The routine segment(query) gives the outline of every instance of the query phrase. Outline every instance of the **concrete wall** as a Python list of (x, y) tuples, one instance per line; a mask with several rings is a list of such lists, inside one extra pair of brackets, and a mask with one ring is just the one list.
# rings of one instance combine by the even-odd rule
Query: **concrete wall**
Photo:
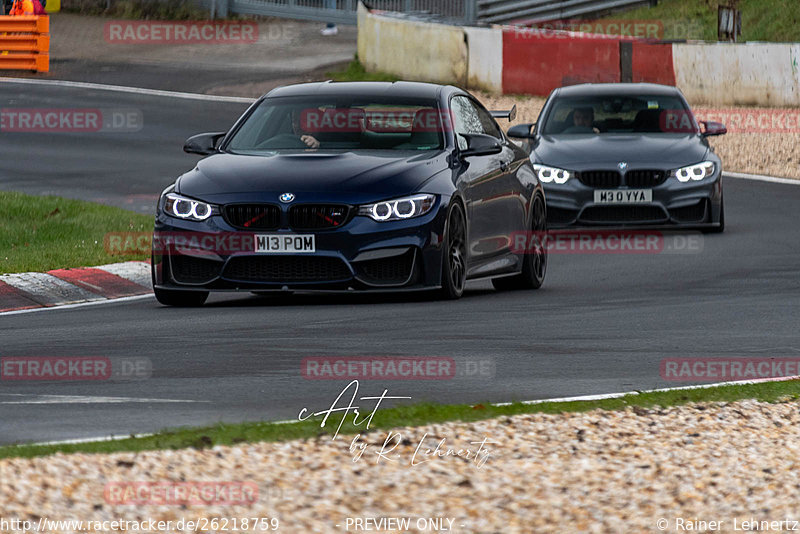
[(468, 78), (466, 87), (470, 89), (480, 89), (491, 92), (502, 93), (503, 59), (503, 34), (499, 28), (484, 28), (464, 27), (467, 39), (468, 65)]
[(800, 106), (800, 44), (768, 43), (743, 43), (739, 44), (717, 43), (673, 44), (673, 63), (677, 85), (691, 101), (716, 105), (725, 105)]
[(360, 3), (358, 15), (358, 54), (360, 60), (368, 70), (379, 70), (410, 80), (464, 85), (467, 80), (467, 48), (464, 29), (458, 26), (411, 21), (371, 13)]
[[(498, 93), (520, 93), (546, 95), (553, 88), (566, 84), (599, 81), (618, 81), (621, 75), (620, 68), (619, 41), (610, 38), (536, 36), (511, 28), (469, 28), (400, 19), (370, 12), (361, 4), (358, 10), (358, 55), (367, 69), (385, 71), (406, 79), (454, 84), (469, 89), (480, 89)], [(692, 102), (722, 105), (800, 106), (800, 43), (714, 43), (654, 44), (634, 42), (631, 68), (633, 81), (676, 84)]]

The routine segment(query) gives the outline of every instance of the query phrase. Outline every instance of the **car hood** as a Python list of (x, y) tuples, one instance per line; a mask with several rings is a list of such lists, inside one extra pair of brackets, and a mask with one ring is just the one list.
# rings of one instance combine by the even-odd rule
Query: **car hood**
[(571, 169), (582, 170), (597, 166), (604, 168), (616, 167), (619, 162), (626, 162), (632, 167), (672, 168), (699, 162), (707, 158), (708, 149), (701, 136), (684, 134), (638, 134), (603, 134), (542, 136), (533, 151), (537, 161), (549, 165)]
[(421, 153), (376, 151), (334, 153), (306, 152), (259, 155), (216, 154), (201, 160), (193, 170), (183, 175), (178, 181), (177, 191), (182, 194), (208, 200), (229, 199), (237, 195), (247, 195), (248, 199), (262, 199), (286, 192), (294, 193), (300, 201), (301, 196), (346, 198), (351, 195), (353, 201), (374, 198), (378, 200), (397, 195), (413, 193), (429, 178), (447, 167), (445, 152), (430, 152)]

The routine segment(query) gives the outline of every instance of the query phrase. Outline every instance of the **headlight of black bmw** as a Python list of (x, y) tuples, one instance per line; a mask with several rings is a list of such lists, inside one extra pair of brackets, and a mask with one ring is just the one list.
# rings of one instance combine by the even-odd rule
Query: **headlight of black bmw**
[(435, 203), (436, 196), (431, 194), (418, 194), (415, 195), (369, 204), (359, 206), (358, 214), (367, 216), (376, 221), (381, 222), (403, 220), (424, 215), (432, 209)]
[(203, 221), (209, 218), (210, 216), (219, 212), (217, 206), (201, 201), (173, 193), (168, 193), (163, 197), (162, 204), (162, 209), (165, 214), (180, 219), (196, 221)]

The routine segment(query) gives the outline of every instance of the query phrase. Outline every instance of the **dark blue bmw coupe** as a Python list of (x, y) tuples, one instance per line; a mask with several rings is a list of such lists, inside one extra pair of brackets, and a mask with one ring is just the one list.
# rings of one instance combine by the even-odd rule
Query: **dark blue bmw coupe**
[(320, 83), (279, 87), (255, 102), (228, 132), (201, 134), (187, 140), (184, 151), (208, 156), (161, 193), (154, 230), (152, 272), (155, 296), (166, 305), (202, 305), (210, 291), (375, 290), (436, 290), (442, 298), (460, 298), (468, 279), (490, 278), (498, 289), (539, 288), (545, 278), (546, 249), (534, 246), (521, 253), (512, 247), (514, 234), (536, 235), (546, 230), (545, 195), (526, 152), (507, 138), (493, 117), (513, 118), (514, 111), (488, 112), (472, 95), (455, 87), (406, 82)]

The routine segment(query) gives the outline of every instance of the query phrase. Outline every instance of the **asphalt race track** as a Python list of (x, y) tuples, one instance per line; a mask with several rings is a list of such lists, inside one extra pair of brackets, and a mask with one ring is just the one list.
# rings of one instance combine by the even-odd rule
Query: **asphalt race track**
[[(0, 155), (0, 189), (36, 194), (51, 194), (105, 203), (144, 213), (154, 213), (156, 199), (161, 191), (201, 158), (185, 154), (182, 150), (184, 139), (196, 133), (227, 130), (248, 106), (246, 99), (230, 102), (188, 99), (93, 89), (59, 87), (0, 82), (0, 100), (6, 108), (83, 109), (102, 110), (105, 119), (113, 121), (114, 112), (138, 112), (141, 124), (131, 122), (130, 126), (98, 132), (1, 132)], [(20, 158), (20, 154), (35, 153), (36, 159)]]
[[(205, 307), (194, 310), (161, 307), (154, 298), (12, 315), (0, 315), (0, 356), (97, 356), (149, 358), (154, 370), (150, 380), (108, 382), (0, 382), (0, 443), (55, 440), (156, 431), (163, 428), (226, 421), (295, 419), (302, 408), (321, 410), (329, 406), (347, 382), (305, 380), (301, 375), (301, 359), (310, 356), (445, 356), (460, 361), (492, 361), (494, 376), (436, 381), (362, 381), (359, 395), (396, 395), (442, 402), (497, 402), (645, 389), (689, 384), (662, 380), (659, 363), (667, 357), (800, 357), (797, 327), (800, 322), (800, 243), (797, 219), (800, 187), (728, 178), (725, 183), (727, 229), (723, 235), (702, 235), (702, 250), (669, 254), (551, 254), (545, 286), (539, 291), (499, 293), (486, 282), (473, 283), (463, 299), (455, 302), (429, 301), (419, 296), (377, 295), (212, 296)], [(227, 128), (247, 104), (185, 100), (101, 91), (91, 93), (92, 107), (141, 108), (145, 126), (138, 134), (2, 134), (0, 184), (2, 189), (85, 198), (148, 212), (161, 188), (196, 159), (181, 152), (182, 139), (193, 133)], [(86, 90), (24, 86), (2, 85), (0, 95), (18, 107), (86, 107)], [(18, 160), (23, 144), (36, 143), (40, 157), (34, 162)]]

